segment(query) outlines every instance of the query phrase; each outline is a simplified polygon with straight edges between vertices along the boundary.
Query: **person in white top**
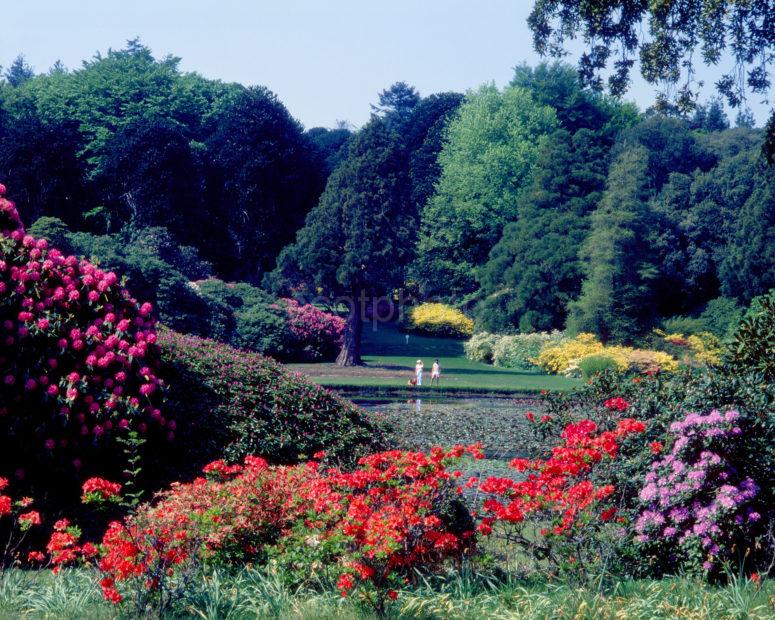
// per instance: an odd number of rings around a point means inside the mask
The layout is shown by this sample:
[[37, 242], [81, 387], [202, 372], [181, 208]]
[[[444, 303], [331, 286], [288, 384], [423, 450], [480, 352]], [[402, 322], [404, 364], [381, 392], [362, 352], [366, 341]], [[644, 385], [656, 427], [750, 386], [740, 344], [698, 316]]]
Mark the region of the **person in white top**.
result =
[[438, 384], [440, 384], [440, 378], [441, 370], [440, 365], [437, 358], [432, 365], [431, 384], [433, 387], [434, 381]]
[[422, 360], [417, 360], [415, 368], [416, 380], [416, 385], [421, 387], [422, 383], [422, 378], [424, 365]]

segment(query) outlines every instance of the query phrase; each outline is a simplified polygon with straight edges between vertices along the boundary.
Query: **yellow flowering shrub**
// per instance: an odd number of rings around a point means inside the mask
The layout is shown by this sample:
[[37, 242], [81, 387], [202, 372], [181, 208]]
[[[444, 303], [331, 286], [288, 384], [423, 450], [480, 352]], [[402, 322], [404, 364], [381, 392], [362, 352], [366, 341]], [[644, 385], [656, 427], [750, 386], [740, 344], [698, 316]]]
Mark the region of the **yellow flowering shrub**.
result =
[[424, 303], [411, 309], [409, 315], [409, 329], [413, 331], [429, 335], [461, 338], [471, 336], [474, 328], [474, 322], [459, 310], [446, 304], [438, 303]]
[[677, 370], [679, 366], [678, 361], [671, 355], [665, 352], [661, 351], [638, 349], [632, 349], [628, 356], [629, 367], [634, 370], [641, 372], [660, 370], [664, 372], [673, 372]]
[[718, 365], [721, 361], [722, 348], [720, 340], [715, 335], [708, 332], [703, 332], [698, 334], [687, 337], [688, 346], [692, 352], [694, 358], [698, 363], [706, 365]]
[[641, 372], [659, 369], [666, 372], [674, 372], [678, 367], [678, 361], [672, 356], [667, 353], [660, 351], [637, 349], [621, 346], [604, 346], [593, 334], [583, 333], [573, 338], [556, 345], [546, 347], [541, 350], [536, 361], [539, 366], [547, 372], [554, 374], [577, 375], [581, 373], [580, 365], [584, 365], [584, 360], [604, 356], [614, 362], [616, 367], [620, 371], [633, 370]]
[[604, 346], [592, 333], [580, 333], [576, 337], [554, 345], [548, 346], [543, 348], [536, 359], [536, 364], [545, 371], [552, 374], [565, 374], [573, 371], [578, 368], [578, 363], [581, 358], [603, 352]]
[[722, 348], [720, 340], [713, 333], [703, 332], [687, 336], [680, 333], [667, 333], [658, 329], [654, 332], [663, 338], [664, 342], [673, 347], [677, 351], [684, 363], [692, 365], [712, 365], [719, 364], [721, 360]]

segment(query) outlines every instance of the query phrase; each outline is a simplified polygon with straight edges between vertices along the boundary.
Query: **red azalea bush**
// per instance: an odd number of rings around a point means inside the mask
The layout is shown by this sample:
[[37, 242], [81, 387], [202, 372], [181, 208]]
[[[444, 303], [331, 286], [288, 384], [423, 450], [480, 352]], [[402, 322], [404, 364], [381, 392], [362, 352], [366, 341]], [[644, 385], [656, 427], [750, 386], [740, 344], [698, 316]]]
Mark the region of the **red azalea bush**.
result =
[[528, 551], [531, 558], [549, 562], [554, 568], [563, 569], [590, 566], [581, 555], [588, 552], [590, 557], [600, 555], [598, 530], [616, 516], [616, 507], [610, 504], [616, 488], [609, 483], [595, 484], [595, 477], [602, 478], [600, 468], [613, 466], [621, 444], [627, 437], [644, 432], [646, 424], [631, 418], [622, 418], [612, 430], [600, 430], [595, 422], [587, 419], [567, 425], [561, 433], [561, 443], [552, 449], [548, 459], [514, 459], [510, 464], [518, 473], [528, 474], [522, 479], [489, 477], [478, 488], [485, 495], [479, 532], [489, 535], [496, 524], [500, 524], [502, 533]]
[[324, 359], [334, 356], [341, 345], [346, 321], [343, 318], [323, 311], [312, 304], [301, 304], [293, 299], [283, 299], [288, 315], [288, 327], [294, 341], [291, 345], [292, 350], [291, 355], [294, 359], [309, 361]]
[[262, 458], [248, 457], [241, 466], [216, 461], [204, 468], [208, 478], [199, 478], [190, 484], [174, 484], [154, 505], [146, 505], [125, 521], [112, 523], [102, 542], [99, 567], [103, 573], [102, 587], [106, 598], [118, 603], [128, 591], [135, 594], [135, 600], [174, 601], [201, 564], [232, 564], [264, 561], [270, 556], [294, 571], [298, 579], [312, 578], [316, 564], [330, 575], [339, 576], [338, 585], [344, 595], [360, 585], [373, 605], [381, 609], [389, 596], [418, 570], [431, 570], [450, 558], [459, 558], [474, 547], [473, 521], [457, 499], [456, 474], [446, 469], [467, 451], [480, 458], [478, 447], [445, 449], [435, 448], [429, 453], [393, 451], [363, 457], [354, 471], [348, 473], [336, 468], [324, 468], [316, 461], [290, 467], [269, 465]]
[[47, 242], [26, 235], [13, 202], [2, 197], [6, 189], [0, 186], [0, 432], [6, 441], [1, 458], [6, 465], [20, 468], [20, 476], [38, 466], [47, 477], [51, 475], [51, 463], [99, 471], [109, 463], [96, 458], [115, 446], [114, 439], [133, 430], [142, 434], [151, 429], [160, 430], [172, 440], [176, 423], [165, 418], [159, 409], [163, 383], [157, 378], [158, 352], [150, 304], [138, 304], [122, 286], [116, 274], [48, 247]]
[[9, 482], [7, 478], [0, 477], [0, 529], [3, 533], [3, 543], [4, 547], [0, 547], [0, 573], [19, 560], [18, 553], [25, 540], [30, 529], [41, 524], [41, 518], [38, 512], [30, 509], [33, 504], [32, 498], [26, 496], [16, 500], [9, 493]]

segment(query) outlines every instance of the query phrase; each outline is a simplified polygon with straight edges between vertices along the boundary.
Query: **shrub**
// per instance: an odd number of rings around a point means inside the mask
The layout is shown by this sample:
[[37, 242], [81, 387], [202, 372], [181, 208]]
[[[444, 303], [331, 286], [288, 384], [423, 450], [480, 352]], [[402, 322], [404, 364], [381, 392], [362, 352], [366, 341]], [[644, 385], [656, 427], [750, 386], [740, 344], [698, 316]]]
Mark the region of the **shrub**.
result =
[[727, 361], [740, 372], [749, 372], [754, 373], [766, 383], [771, 384], [775, 381], [775, 288], [768, 294], [755, 298], [745, 316], [741, 321], [735, 334], [727, 355]]
[[557, 344], [563, 340], [563, 336], [561, 332], [556, 331], [551, 333], [544, 332], [501, 336], [493, 348], [493, 363], [497, 366], [526, 370], [533, 369], [537, 366], [536, 362], [539, 354], [543, 347]]
[[627, 354], [627, 360], [630, 370], [638, 373], [655, 372], [659, 371], [668, 372], [674, 372], [678, 369], [679, 365], [676, 359], [668, 353], [661, 351], [638, 349], [632, 349]]
[[718, 337], [708, 332], [702, 332], [686, 336], [682, 333], [666, 333], [660, 330], [655, 330], [656, 334], [662, 337], [665, 344], [682, 359], [683, 363], [696, 366], [717, 365], [721, 362], [722, 347]]
[[288, 327], [293, 338], [291, 346], [291, 358], [297, 360], [314, 361], [334, 357], [341, 346], [346, 321], [338, 316], [324, 312], [312, 304], [301, 305], [298, 301], [291, 299], [285, 299], [281, 301], [285, 305], [288, 318]]
[[699, 316], [678, 316], [665, 319], [662, 324], [663, 329], [669, 333], [699, 334], [703, 332], [709, 332], [719, 338], [726, 338], [731, 335], [742, 317], [743, 311], [737, 304], [736, 300], [725, 297], [719, 297], [708, 302], [705, 308]]
[[[360, 587], [367, 591], [369, 600], [381, 614], [389, 597], [410, 578], [438, 567], [447, 558], [459, 558], [474, 545], [473, 521], [456, 497], [452, 474], [446, 469], [465, 453], [463, 446], [448, 450], [434, 449], [429, 453], [390, 451], [361, 458], [355, 471], [345, 472], [336, 468], [320, 469], [318, 460], [292, 467], [271, 467], [262, 459], [248, 456], [242, 465], [230, 465], [218, 460], [204, 468], [210, 479], [199, 478], [189, 484], [175, 484], [152, 505], [144, 505], [134, 516], [112, 524], [104, 537], [99, 567], [104, 576], [101, 583], [105, 598], [118, 604], [129, 590], [145, 612], [151, 604], [161, 611], [180, 595], [200, 565], [265, 563], [269, 556], [299, 582], [311, 582], [322, 573], [339, 576], [338, 586], [343, 596]], [[467, 451], [481, 458], [476, 446]]]
[[581, 333], [575, 337], [555, 345], [544, 347], [540, 352], [537, 358], [537, 365], [551, 374], [565, 374], [574, 370], [578, 365], [578, 361], [584, 356], [602, 353], [604, 346], [592, 333]]
[[[537, 362], [540, 367], [551, 373], [571, 375], [583, 374], [581, 367], [582, 361], [591, 357], [596, 359], [602, 356], [611, 360], [615, 363], [615, 370], [623, 372], [629, 370], [639, 372], [661, 370], [667, 372], [672, 372], [678, 369], [678, 362], [669, 354], [659, 351], [636, 349], [620, 346], [605, 346], [601, 343], [591, 334], [582, 333], [574, 338], [555, 345], [550, 345], [543, 348], [538, 356]], [[593, 360], [592, 365], [598, 363]]]
[[635, 525], [638, 540], [652, 560], [664, 570], [676, 568], [676, 558], [680, 566], [696, 574], [720, 570], [723, 562], [730, 561], [737, 546], [747, 555], [753, 550], [751, 542], [761, 516], [751, 505], [759, 491], [758, 485], [743, 472], [737, 471], [727, 458], [734, 450], [733, 443], [742, 439], [742, 429], [738, 426], [739, 412], [732, 410], [723, 413], [713, 409], [708, 415], [691, 414], [671, 424], [666, 442], [673, 445], [670, 453], [652, 463], [638, 496], [642, 507]]
[[451, 306], [440, 303], [424, 303], [409, 310], [408, 330], [417, 333], [433, 336], [459, 338], [470, 337], [473, 332], [474, 322], [459, 310]]
[[488, 363], [493, 363], [493, 351], [495, 344], [503, 337], [497, 334], [493, 334], [486, 332], [480, 332], [475, 334], [464, 344], [464, 348], [467, 358], [473, 361]]
[[[481, 510], [483, 517], [478, 529], [482, 534], [490, 534], [497, 523], [502, 526], [501, 532], [507, 540], [516, 541], [541, 570], [552, 570], [589, 571], [591, 567], [611, 560], [601, 556], [600, 531], [616, 514], [616, 504], [613, 500], [616, 488], [605, 480], [598, 482], [602, 471], [612, 468], [623, 440], [645, 431], [645, 424], [632, 418], [622, 418], [613, 424], [611, 430], [602, 429], [593, 421], [586, 419], [565, 426], [561, 433], [560, 443], [551, 449], [550, 456], [545, 459], [514, 458], [509, 465], [518, 472], [527, 472], [525, 477], [488, 478], [478, 486], [479, 491], [484, 494]], [[555, 423], [549, 415], [539, 425]]]
[[586, 356], [581, 358], [578, 365], [583, 377], [588, 379], [597, 374], [606, 370], [618, 370], [618, 365], [615, 359], [605, 354], [595, 354]]
[[114, 470], [122, 465], [116, 457], [116, 439], [132, 431], [162, 433], [174, 437], [175, 422], [164, 417], [158, 408], [163, 384], [157, 376], [158, 351], [151, 303], [138, 304], [119, 283], [118, 275], [48, 247], [48, 243], [25, 234], [14, 205], [2, 196], [6, 188], [0, 186], [0, 372], [0, 426], [5, 442], [2, 457], [3, 465], [31, 473], [54, 494], [60, 489], [54, 480], [58, 469], [91, 471]]
[[193, 474], [207, 461], [225, 456], [234, 460], [257, 453], [273, 463], [291, 463], [303, 460], [319, 450], [326, 449], [333, 458], [351, 462], [366, 451], [385, 445], [385, 436], [380, 427], [366, 418], [365, 412], [347, 401], [287, 370], [272, 359], [213, 341], [162, 330], [159, 335], [164, 376], [170, 386], [168, 396], [171, 407], [186, 419], [187, 434], [181, 438], [181, 450], [174, 455], [166, 455], [188, 474]]
[[228, 319], [225, 315], [226, 307], [217, 299], [205, 299], [180, 270], [184, 269], [190, 273], [201, 273], [209, 268], [205, 262], [199, 260], [193, 248], [176, 246], [166, 229], [158, 228], [136, 231], [128, 228], [114, 235], [95, 235], [82, 232], [72, 233], [61, 220], [54, 218], [41, 218], [30, 228], [55, 245], [62, 244], [63, 248], [79, 257], [84, 257], [106, 270], [111, 270], [122, 274], [123, 284], [129, 288], [136, 297], [152, 303], [161, 322], [173, 329], [204, 336], [221, 337]]

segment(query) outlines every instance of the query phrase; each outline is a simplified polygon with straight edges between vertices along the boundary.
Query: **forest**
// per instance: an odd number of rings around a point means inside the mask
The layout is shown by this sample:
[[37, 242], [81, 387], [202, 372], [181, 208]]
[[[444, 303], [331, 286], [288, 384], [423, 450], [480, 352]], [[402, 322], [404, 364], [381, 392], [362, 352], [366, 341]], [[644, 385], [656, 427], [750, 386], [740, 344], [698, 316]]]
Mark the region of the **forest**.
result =
[[[562, 329], [595, 333], [603, 342], [632, 343], [655, 327], [674, 326], [723, 334], [750, 300], [775, 286], [775, 189], [773, 171], [761, 155], [765, 134], [744, 111], [731, 123], [717, 98], [684, 115], [643, 110], [583, 86], [574, 67], [558, 62], [516, 66], [509, 86], [482, 85], [464, 93], [421, 94], [402, 81], [376, 94], [370, 121], [362, 127], [304, 128], [269, 89], [223, 83], [180, 71], [178, 58], [157, 58], [137, 40], [68, 71], [59, 65], [37, 75], [20, 56], [7, 70], [0, 88], [0, 181], [13, 183], [15, 201], [30, 230], [66, 249], [121, 270], [139, 296], [156, 303], [163, 321], [179, 331], [248, 344], [261, 352], [278, 352], [269, 335], [273, 301], [279, 295], [313, 300], [404, 295], [414, 301], [448, 301], [475, 317], [478, 329], [508, 333]], [[214, 291], [224, 283], [239, 283], [236, 305], [241, 321]]]

